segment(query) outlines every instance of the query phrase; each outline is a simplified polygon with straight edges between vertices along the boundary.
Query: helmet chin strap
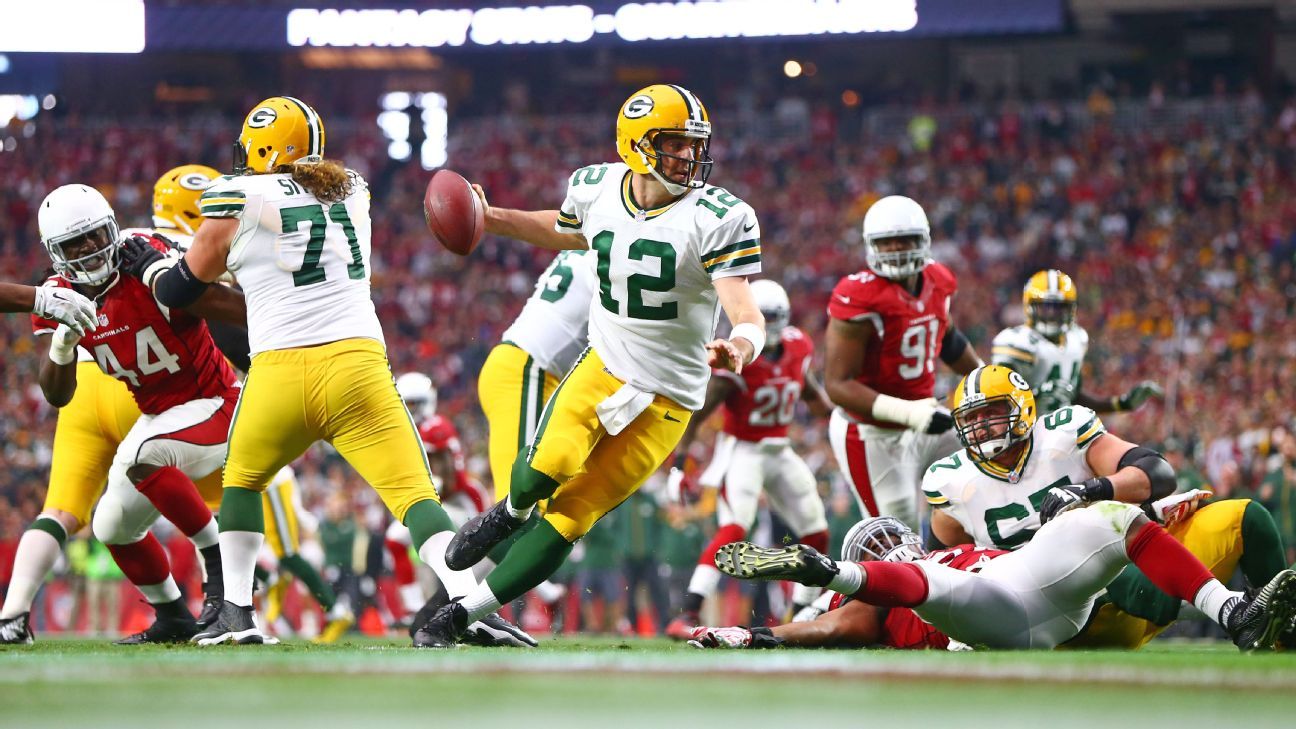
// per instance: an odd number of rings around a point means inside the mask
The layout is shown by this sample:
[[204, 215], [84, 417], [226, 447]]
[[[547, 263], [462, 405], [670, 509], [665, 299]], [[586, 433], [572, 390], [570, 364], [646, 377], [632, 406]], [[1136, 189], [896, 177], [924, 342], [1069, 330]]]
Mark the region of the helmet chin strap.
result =
[[655, 179], [664, 186], [667, 191], [672, 195], [677, 197], [684, 194], [691, 188], [687, 185], [683, 185], [670, 181], [653, 166], [649, 168], [650, 172]]

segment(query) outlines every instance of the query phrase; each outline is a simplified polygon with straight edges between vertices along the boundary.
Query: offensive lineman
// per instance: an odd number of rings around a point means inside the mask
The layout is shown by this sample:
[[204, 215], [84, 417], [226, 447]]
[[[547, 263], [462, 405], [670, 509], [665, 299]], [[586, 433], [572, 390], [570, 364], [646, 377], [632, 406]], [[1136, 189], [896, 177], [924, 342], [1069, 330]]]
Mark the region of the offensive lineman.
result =
[[[714, 565], [714, 555], [722, 545], [744, 539], [755, 523], [761, 492], [765, 493], [772, 509], [787, 523], [800, 542], [826, 552], [829, 541], [825, 509], [812, 471], [793, 449], [787, 435], [798, 400], [806, 402], [814, 416], [828, 417], [833, 407], [811, 371], [814, 345], [800, 329], [789, 325], [791, 303], [782, 287], [772, 280], [753, 280], [750, 287], [766, 323], [766, 350], [739, 375], [726, 370], [716, 370], [707, 386], [706, 400], [684, 431], [670, 479], [680, 479], [687, 451], [697, 429], [719, 406], [724, 408], [724, 426], [713, 455], [714, 463], [707, 470], [721, 472], [716, 512], [720, 527], [702, 551], [684, 597], [682, 612], [665, 628], [669, 636], [684, 640], [698, 623], [703, 600], [715, 593], [721, 575]], [[795, 585], [793, 592], [793, 614], [814, 602], [820, 591], [812, 586]]]
[[888, 196], [876, 202], [865, 214], [863, 233], [868, 268], [840, 280], [830, 297], [824, 384], [829, 398], [838, 406], [831, 416], [829, 434], [837, 464], [856, 497], [862, 516], [893, 515], [915, 528], [919, 520], [919, 486], [924, 468], [958, 447], [950, 415], [933, 398], [937, 357], [962, 376], [982, 363], [962, 333], [950, 323], [950, 304], [957, 287], [955, 276], [946, 266], [931, 260], [930, 225], [920, 204], [904, 196]]
[[[416, 635], [416, 642], [431, 646], [453, 645], [468, 624], [527, 591], [553, 573], [596, 521], [631, 495], [673, 450], [693, 412], [702, 406], [711, 366], [741, 372], [764, 348], [764, 322], [745, 277], [760, 271], [759, 229], [751, 207], [722, 188], [706, 185], [713, 164], [708, 151], [712, 128], [704, 107], [690, 91], [675, 85], [653, 85], [636, 92], [621, 106], [616, 125], [616, 144], [623, 163], [590, 166], [574, 171], [562, 209], [541, 211], [486, 210], [487, 230], [546, 248], [594, 250], [600, 291], [590, 304], [590, 344], [548, 402], [536, 436], [514, 463], [509, 496], [462, 528], [446, 554], [450, 565], [470, 567], [525, 523], [539, 500], [549, 498], [543, 518], [520, 539], [483, 583], [463, 600], [444, 605]], [[721, 306], [734, 326], [730, 339], [712, 339]]]

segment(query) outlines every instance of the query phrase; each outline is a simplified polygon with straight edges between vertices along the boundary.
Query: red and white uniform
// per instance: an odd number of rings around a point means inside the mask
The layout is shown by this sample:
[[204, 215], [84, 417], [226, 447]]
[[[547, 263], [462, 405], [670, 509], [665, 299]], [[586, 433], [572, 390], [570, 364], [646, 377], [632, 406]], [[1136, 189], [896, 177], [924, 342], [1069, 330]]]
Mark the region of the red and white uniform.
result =
[[[932, 261], [921, 273], [921, 289], [916, 297], [900, 284], [865, 270], [843, 278], [834, 289], [827, 309], [830, 317], [848, 322], [870, 321], [876, 333], [868, 345], [858, 381], [880, 393], [907, 400], [923, 400], [934, 396], [936, 362], [949, 321], [950, 302], [958, 286], [954, 275], [946, 266]], [[870, 413], [852, 413], [838, 407], [830, 419], [829, 437], [841, 471], [855, 494], [863, 516], [892, 515], [918, 529], [921, 475], [932, 462], [959, 449], [960, 445], [954, 430], [938, 435], [915, 432], [899, 424], [873, 418]]]
[[734, 523], [749, 531], [756, 519], [760, 493], [764, 491], [771, 507], [799, 537], [828, 529], [824, 506], [817, 490], [813, 473], [791, 446], [787, 434], [804, 387], [806, 374], [811, 366], [814, 346], [811, 340], [797, 328], [788, 325], [781, 331], [779, 356], [775, 359], [763, 355], [744, 368], [740, 376], [726, 370], [714, 370], [712, 376], [729, 378], [738, 387], [723, 405], [724, 430], [718, 438], [712, 462], [699, 480], [703, 485], [720, 487], [717, 513], [721, 527]]
[[[94, 516], [94, 533], [107, 544], [131, 544], [141, 539], [159, 515], [150, 502], [137, 492], [126, 473], [133, 465], [174, 466], [191, 479], [200, 479], [221, 467], [227, 452], [226, 441], [239, 390], [237, 377], [212, 340], [205, 321], [181, 310], [172, 310], [158, 303], [142, 282], [121, 273], [98, 298], [98, 328], [79, 341], [105, 373], [125, 382], [143, 413], [119, 446], [109, 473], [107, 489]], [[33, 331], [38, 334], [52, 333], [58, 326], [53, 321], [32, 317]], [[57, 275], [44, 282], [46, 286], [70, 288], [71, 284]], [[153, 239], [154, 248], [167, 251], [164, 243]]]
[[440, 484], [440, 494], [442, 505], [456, 525], [460, 525], [488, 508], [492, 503], [484, 488], [468, 474], [466, 460], [457, 430], [451, 420], [437, 413], [419, 425], [419, 434], [429, 455], [449, 452], [454, 470], [454, 482]]

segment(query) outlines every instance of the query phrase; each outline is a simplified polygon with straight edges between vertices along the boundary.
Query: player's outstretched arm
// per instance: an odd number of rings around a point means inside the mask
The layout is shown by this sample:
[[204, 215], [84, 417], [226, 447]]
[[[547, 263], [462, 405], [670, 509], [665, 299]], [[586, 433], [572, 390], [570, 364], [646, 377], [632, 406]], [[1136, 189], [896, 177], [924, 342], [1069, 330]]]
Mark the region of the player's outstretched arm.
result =
[[805, 403], [812, 414], [817, 417], [825, 418], [830, 416], [834, 406], [819, 379], [813, 372], [806, 371], [805, 379], [805, 385], [801, 393], [801, 400]]
[[731, 276], [715, 279], [712, 283], [721, 304], [733, 328], [728, 339], [717, 339], [705, 345], [708, 355], [708, 364], [714, 368], [729, 370], [739, 375], [744, 366], [759, 356], [765, 344], [765, 320], [753, 295], [747, 278], [743, 276]]
[[814, 647], [859, 648], [873, 646], [880, 644], [883, 619], [881, 608], [858, 600], [850, 600], [837, 609], [829, 611], [811, 621], [784, 624], [771, 628], [772, 635], [783, 640], [786, 647]]
[[77, 347], [80, 337], [65, 325], [60, 325], [50, 337], [49, 345], [46, 351], [47, 356], [41, 360], [38, 381], [45, 399], [54, 407], [60, 408], [68, 404], [75, 393], [77, 382], [76, 377]]
[[1160, 399], [1165, 396], [1161, 386], [1151, 380], [1140, 382], [1123, 395], [1107, 397], [1097, 396], [1082, 391], [1077, 395], [1075, 403], [1092, 409], [1100, 414], [1112, 412], [1123, 412], [1136, 409], [1149, 399], [1154, 398]]
[[28, 313], [66, 325], [79, 335], [95, 329], [97, 324], [95, 304], [84, 296], [69, 288], [43, 286], [38, 287], [9, 283], [0, 283], [0, 313]]
[[485, 230], [489, 233], [519, 240], [538, 247], [554, 250], [581, 250], [589, 248], [584, 236], [577, 233], [561, 233], [556, 230], [558, 215], [558, 210], [526, 211], [493, 207], [489, 205], [483, 188], [478, 184], [472, 184], [472, 188], [480, 200], [484, 210]]
[[33, 311], [36, 291], [35, 287], [10, 283], [0, 283], [0, 312], [7, 313], [25, 313]]

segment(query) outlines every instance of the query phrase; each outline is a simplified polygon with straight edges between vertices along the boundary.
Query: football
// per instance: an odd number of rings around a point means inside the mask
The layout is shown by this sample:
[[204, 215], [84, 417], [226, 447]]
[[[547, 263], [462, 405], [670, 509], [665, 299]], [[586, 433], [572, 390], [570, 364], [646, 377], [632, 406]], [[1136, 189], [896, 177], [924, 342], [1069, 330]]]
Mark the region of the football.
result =
[[424, 199], [424, 212], [427, 228], [445, 248], [458, 255], [468, 255], [479, 241], [484, 231], [484, 208], [468, 182], [460, 174], [448, 169], [440, 169], [432, 176], [427, 186]]

